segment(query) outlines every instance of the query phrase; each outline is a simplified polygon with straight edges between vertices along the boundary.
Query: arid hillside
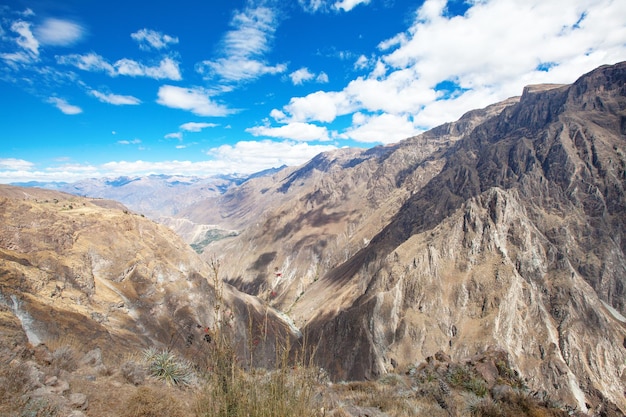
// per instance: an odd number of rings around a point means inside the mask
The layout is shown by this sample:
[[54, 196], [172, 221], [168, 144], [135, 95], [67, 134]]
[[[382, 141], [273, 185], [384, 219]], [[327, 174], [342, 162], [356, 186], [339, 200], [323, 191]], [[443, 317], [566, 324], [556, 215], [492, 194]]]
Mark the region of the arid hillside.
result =
[[[131, 212], [120, 204], [107, 200], [89, 199], [41, 189], [0, 186], [0, 304], [18, 318], [32, 345], [68, 338], [77, 340], [87, 349], [97, 347], [110, 354], [121, 355], [150, 347], [168, 349], [191, 355], [198, 344], [203, 343], [204, 329], [227, 325], [237, 337], [239, 349], [245, 351], [248, 337], [258, 337], [247, 328], [253, 320], [263, 320], [284, 336], [290, 335], [288, 323], [254, 297], [239, 292], [215, 279], [219, 274], [219, 265], [205, 262], [170, 229]], [[274, 345], [273, 339], [256, 351], [261, 365], [265, 354], [274, 360]]]

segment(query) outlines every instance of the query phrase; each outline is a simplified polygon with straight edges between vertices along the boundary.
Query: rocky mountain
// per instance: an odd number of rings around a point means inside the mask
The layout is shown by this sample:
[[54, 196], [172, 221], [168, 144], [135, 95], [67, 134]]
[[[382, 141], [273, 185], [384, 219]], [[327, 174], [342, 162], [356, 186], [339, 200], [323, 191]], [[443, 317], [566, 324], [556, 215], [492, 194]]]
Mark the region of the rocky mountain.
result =
[[570, 85], [542, 85], [526, 87], [521, 96], [467, 114], [458, 120], [396, 144], [366, 150], [344, 149], [319, 155], [307, 164], [250, 181], [209, 200], [197, 202], [178, 214], [194, 222], [216, 225], [239, 232], [209, 244], [204, 256], [220, 256], [226, 281], [289, 314], [309, 341], [314, 341], [317, 361], [337, 380], [374, 378], [391, 370], [401, 371], [443, 350], [454, 361], [496, 347], [510, 354], [514, 366], [532, 390], [541, 390], [581, 411], [597, 412], [609, 403], [626, 414], [626, 238], [626, 62], [598, 68]]
[[[85, 198], [43, 189], [14, 187], [2, 185], [0, 191], [0, 328], [3, 335], [18, 334], [15, 330], [16, 317], [32, 346], [74, 340], [86, 350], [99, 348], [103, 353], [119, 357], [148, 348], [172, 350], [184, 356], [195, 356], [206, 344], [203, 338], [219, 329], [228, 329], [240, 354], [245, 357], [261, 323], [285, 340], [299, 336], [284, 316], [253, 297], [220, 282], [218, 262], [206, 263], [171, 230], [129, 210], [119, 203], [108, 200]], [[260, 365], [275, 359], [275, 338], [268, 339], [255, 347], [255, 359]], [[23, 348], [17, 335], [14, 343], [4, 336], [0, 348], [0, 356], [6, 359], [7, 350]]]

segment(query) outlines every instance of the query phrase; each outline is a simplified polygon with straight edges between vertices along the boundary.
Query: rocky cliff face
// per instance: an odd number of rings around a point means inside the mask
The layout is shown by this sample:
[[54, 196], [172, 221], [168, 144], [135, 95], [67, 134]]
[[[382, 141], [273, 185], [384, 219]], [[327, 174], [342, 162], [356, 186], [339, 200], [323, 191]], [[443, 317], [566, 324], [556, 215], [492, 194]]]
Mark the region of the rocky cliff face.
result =
[[[74, 339], [86, 349], [100, 348], [105, 354], [119, 356], [145, 348], [170, 349], [192, 355], [203, 342], [204, 328], [215, 330], [217, 326], [229, 326], [242, 353], [249, 346], [248, 337], [258, 337], [248, 326], [262, 320], [271, 323], [272, 329], [288, 338], [293, 333], [283, 318], [253, 297], [242, 293], [213, 279], [219, 271], [199, 258], [194, 251], [169, 229], [131, 212], [117, 202], [82, 198], [48, 190], [0, 186], [0, 308], [5, 317], [17, 317], [32, 346], [57, 340]], [[267, 338], [268, 342], [257, 347], [255, 354], [260, 364], [274, 359], [274, 339]], [[14, 319], [0, 320], [0, 328], [12, 334]]]
[[213, 219], [238, 228], [241, 235], [212, 244], [207, 251], [224, 257], [226, 279], [242, 290], [261, 297], [291, 315], [310, 340], [318, 341], [317, 359], [337, 379], [368, 378], [421, 361], [441, 349], [457, 360], [496, 345], [510, 353], [518, 370], [532, 389], [542, 390], [581, 410], [595, 410], [608, 400], [626, 412], [626, 295], [626, 195], [626, 63], [598, 68], [571, 85], [530, 86], [520, 97], [466, 115], [457, 121], [394, 145], [366, 150], [342, 150], [318, 156], [304, 166], [275, 174], [273, 182], [251, 182], [222, 196]]

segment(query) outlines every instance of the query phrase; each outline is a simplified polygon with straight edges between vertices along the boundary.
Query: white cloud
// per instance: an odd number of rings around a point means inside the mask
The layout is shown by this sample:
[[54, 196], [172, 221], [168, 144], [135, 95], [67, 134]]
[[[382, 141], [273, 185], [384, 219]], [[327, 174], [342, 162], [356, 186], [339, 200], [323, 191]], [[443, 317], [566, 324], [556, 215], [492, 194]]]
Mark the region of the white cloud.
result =
[[368, 66], [370, 65], [369, 60], [366, 56], [362, 55], [360, 55], [356, 61], [354, 65], [355, 69], [364, 69]]
[[160, 79], [181, 80], [182, 78], [178, 63], [169, 57], [166, 57], [160, 61], [159, 66], [150, 67], [130, 59], [123, 59], [119, 60], [114, 64], [117, 74], [136, 77], [137, 76], [143, 76], [156, 79]]
[[116, 76], [116, 69], [101, 56], [94, 53], [82, 54], [84, 55], [75, 54], [60, 56], [56, 56], [57, 63], [64, 65], [71, 65], [85, 71], [99, 72], [100, 71], [105, 72], [112, 76]]
[[57, 46], [69, 46], [79, 41], [84, 35], [84, 28], [80, 25], [71, 21], [52, 18], [48, 18], [43, 23], [43, 24], [35, 28], [35, 35], [41, 44]]
[[0, 159], [0, 183], [35, 181], [62, 181], [71, 182], [86, 178], [128, 176], [156, 174], [187, 175], [204, 176], [233, 173], [248, 174], [283, 165], [296, 166], [305, 163], [320, 152], [336, 149], [334, 145], [313, 145], [303, 142], [262, 140], [264, 141], [240, 141], [233, 145], [224, 145], [210, 149], [207, 153], [210, 159], [196, 162], [175, 160], [154, 162], [146, 161], [112, 161], [99, 165], [66, 163], [43, 170], [34, 170], [34, 165], [26, 161], [10, 159]]
[[214, 123], [198, 122], [189, 122], [181, 125], [180, 128], [182, 130], [192, 132], [199, 132], [203, 129], [211, 127], [215, 127], [219, 125]]
[[327, 1], [325, 0], [298, 0], [298, 2], [302, 8], [306, 11], [310, 13], [314, 13], [318, 11], [325, 11], [327, 8]]
[[183, 133], [181, 132], [174, 132], [172, 133], [166, 134], [164, 137], [167, 139], [177, 139], [181, 141], [183, 140]]
[[369, 143], [394, 143], [406, 138], [414, 136], [422, 132], [422, 130], [415, 127], [409, 116], [405, 115], [404, 116], [385, 113], [378, 115], [368, 115], [358, 112], [353, 115], [352, 127], [338, 137], [345, 139], [351, 139], [358, 142]]
[[16, 170], [5, 170], [0, 165], [0, 183], [28, 182], [31, 181], [54, 182], [70, 182], [92, 177], [99, 176], [100, 172], [95, 167], [87, 165], [63, 165], [58, 167], [42, 170], [29, 169], [28, 167]]
[[281, 110], [271, 112], [278, 122], [301, 122], [314, 121], [330, 123], [339, 115], [347, 114], [358, 109], [355, 105], [350, 102], [345, 92], [327, 92], [319, 91], [310, 94], [304, 97], [298, 97], [292, 98], [288, 104]]
[[82, 113], [82, 109], [80, 107], [70, 104], [64, 99], [56, 97], [52, 97], [47, 100], [47, 102], [53, 104], [61, 111], [65, 114], [74, 115]]
[[327, 83], [329, 82], [329, 78], [327, 74], [323, 71], [319, 73], [316, 78], [316, 82], [321, 83]]
[[125, 145], [132, 145], [139, 144], [142, 142], [141, 140], [136, 138], [137, 139], [129, 140], [123, 140], [117, 141], [118, 144]]
[[162, 59], [157, 66], [148, 66], [137, 61], [125, 58], [118, 60], [114, 64], [110, 64], [106, 59], [99, 55], [94, 53], [83, 54], [85, 55], [76, 54], [57, 56], [57, 63], [65, 65], [71, 65], [85, 71], [100, 72], [104, 72], [111, 76], [125, 75], [135, 77], [146, 77], [156, 79], [168, 79], [177, 81], [182, 79], [178, 62], [168, 57]]
[[233, 111], [222, 105], [216, 103], [212, 101], [207, 91], [202, 88], [186, 88], [169, 85], [159, 87], [157, 103], [165, 106], [189, 111], [199, 116], [225, 116], [233, 112]]
[[142, 102], [137, 98], [132, 96], [122, 95], [118, 95], [110, 93], [106, 94], [92, 89], [89, 93], [103, 102], [115, 105], [137, 105]]
[[[595, 50], [624, 50], [626, 20], [611, 16], [623, 16], [626, 11], [624, 3], [599, 0], [585, 1], [546, 2], [537, 0], [522, 2], [507, 0], [483, 2], [477, 3], [467, 11], [465, 17], [446, 18], [441, 16], [445, 3], [429, 0], [421, 8], [416, 21], [408, 31], [409, 36], [399, 39], [399, 46], [382, 59], [390, 66], [397, 69], [412, 68], [417, 76], [430, 85], [451, 78], [458, 79], [461, 86], [471, 88], [495, 87], [507, 94], [519, 94], [523, 86], [518, 82], [536, 71], [538, 64], [552, 61], [556, 66], [567, 65], [582, 56], [589, 56]], [[579, 65], [578, 75], [606, 62], [597, 57], [587, 59], [587, 65]], [[606, 33], [617, 33], [617, 39], [611, 40]]]
[[337, 10], [342, 10], [345, 12], [347, 12], [351, 10], [355, 7], [360, 4], [367, 4], [371, 1], [369, 0], [339, 0], [341, 1], [337, 1], [333, 4], [333, 8]]
[[19, 52], [8, 53], [4, 53], [0, 54], [0, 57], [5, 60], [10, 62], [12, 64], [20, 63], [25, 64], [32, 62], [33, 58], [32, 54], [27, 53], [23, 51], [17, 51]]
[[39, 43], [33, 34], [30, 27], [31, 25], [30, 23], [22, 21], [15, 21], [11, 26], [11, 30], [19, 35], [19, 36], [15, 41], [19, 47], [23, 49], [25, 53], [27, 53], [30, 58], [34, 60], [38, 59], [39, 55]]
[[0, 169], [5, 170], [26, 170], [31, 169], [35, 166], [33, 163], [22, 159], [10, 158], [0, 158]]
[[323, 12], [327, 12], [331, 10], [348, 12], [360, 4], [368, 4], [371, 0], [298, 0], [299, 5], [306, 11], [310, 13]]
[[[515, 0], [490, 0], [472, 1], [463, 16], [446, 16], [446, 0], [427, 0], [416, 10], [414, 23], [407, 30], [379, 43], [379, 56], [360, 56], [355, 62], [355, 69], [371, 71], [351, 81], [341, 91], [318, 91], [303, 97], [294, 97], [280, 109], [275, 109], [269, 114], [280, 123], [305, 122], [331, 123], [338, 116], [361, 112], [341, 137], [370, 142], [377, 136], [383, 137], [382, 126], [389, 126], [390, 137], [421, 131], [458, 118], [464, 113], [521, 93], [525, 85], [537, 83], [571, 83], [579, 76], [603, 64], [626, 60], [626, 3], [608, 0], [570, 0], [556, 1], [530, 0], [522, 2]], [[459, 88], [445, 96], [436, 89], [445, 80]], [[323, 10], [323, 2], [301, 2], [302, 6], [309, 4]], [[335, 2], [348, 8], [356, 6], [356, 1]]]
[[303, 67], [289, 74], [289, 77], [294, 85], [301, 85], [305, 82], [314, 80], [319, 83], [327, 83], [329, 80], [328, 76], [325, 72], [321, 72], [317, 75], [309, 70], [307, 67]]
[[308, 68], [304, 67], [303, 67], [289, 74], [289, 76], [291, 80], [294, 85], [299, 85], [303, 84], [303, 82], [312, 80], [315, 76], [315, 74], [310, 72]]
[[178, 44], [179, 39], [160, 32], [144, 28], [136, 32], [131, 34], [131, 38], [137, 42], [138, 42], [140, 49], [146, 50], [151, 48], [158, 49], [162, 49], [166, 48], [171, 44]]
[[289, 141], [278, 142], [269, 140], [261, 141], [242, 141], [232, 145], [224, 145], [210, 150], [209, 155], [215, 156], [214, 168], [223, 169], [223, 172], [232, 173], [236, 172], [245, 173], [253, 173], [266, 169], [283, 165], [296, 166], [304, 163], [321, 152], [337, 149], [332, 145], [311, 145], [305, 142], [294, 143]]
[[326, 127], [322, 127], [307, 123], [295, 122], [278, 127], [260, 126], [246, 129], [246, 132], [250, 133], [254, 136], [261, 136], [270, 137], [300, 141], [317, 141], [315, 140], [325, 141], [329, 140], [328, 132]]
[[268, 65], [263, 57], [270, 49], [270, 43], [273, 38], [277, 25], [275, 13], [271, 9], [263, 7], [249, 8], [242, 12], [236, 13], [230, 24], [235, 28], [228, 32], [223, 41], [222, 52], [223, 56], [215, 60], [206, 60], [196, 66], [196, 70], [208, 78], [217, 77], [225, 82], [240, 82], [253, 80], [267, 74], [278, 74], [284, 72], [287, 68], [285, 64]]

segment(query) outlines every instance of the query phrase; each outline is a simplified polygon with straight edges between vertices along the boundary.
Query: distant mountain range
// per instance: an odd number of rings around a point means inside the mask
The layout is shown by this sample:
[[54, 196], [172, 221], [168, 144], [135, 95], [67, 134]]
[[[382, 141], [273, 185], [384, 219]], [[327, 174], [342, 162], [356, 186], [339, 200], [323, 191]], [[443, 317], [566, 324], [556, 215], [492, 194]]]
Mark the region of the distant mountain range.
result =
[[30, 187], [37, 187], [65, 192], [75, 195], [96, 198], [112, 199], [124, 203], [129, 209], [153, 218], [174, 215], [182, 208], [201, 200], [220, 195], [232, 187], [241, 184], [249, 179], [271, 174], [285, 168], [281, 167], [249, 175], [223, 175], [208, 177], [201, 177], [170, 175], [126, 176], [114, 178], [92, 178], [72, 183], [60, 182], [38, 182], [16, 183], [10, 184], [15, 186]]

